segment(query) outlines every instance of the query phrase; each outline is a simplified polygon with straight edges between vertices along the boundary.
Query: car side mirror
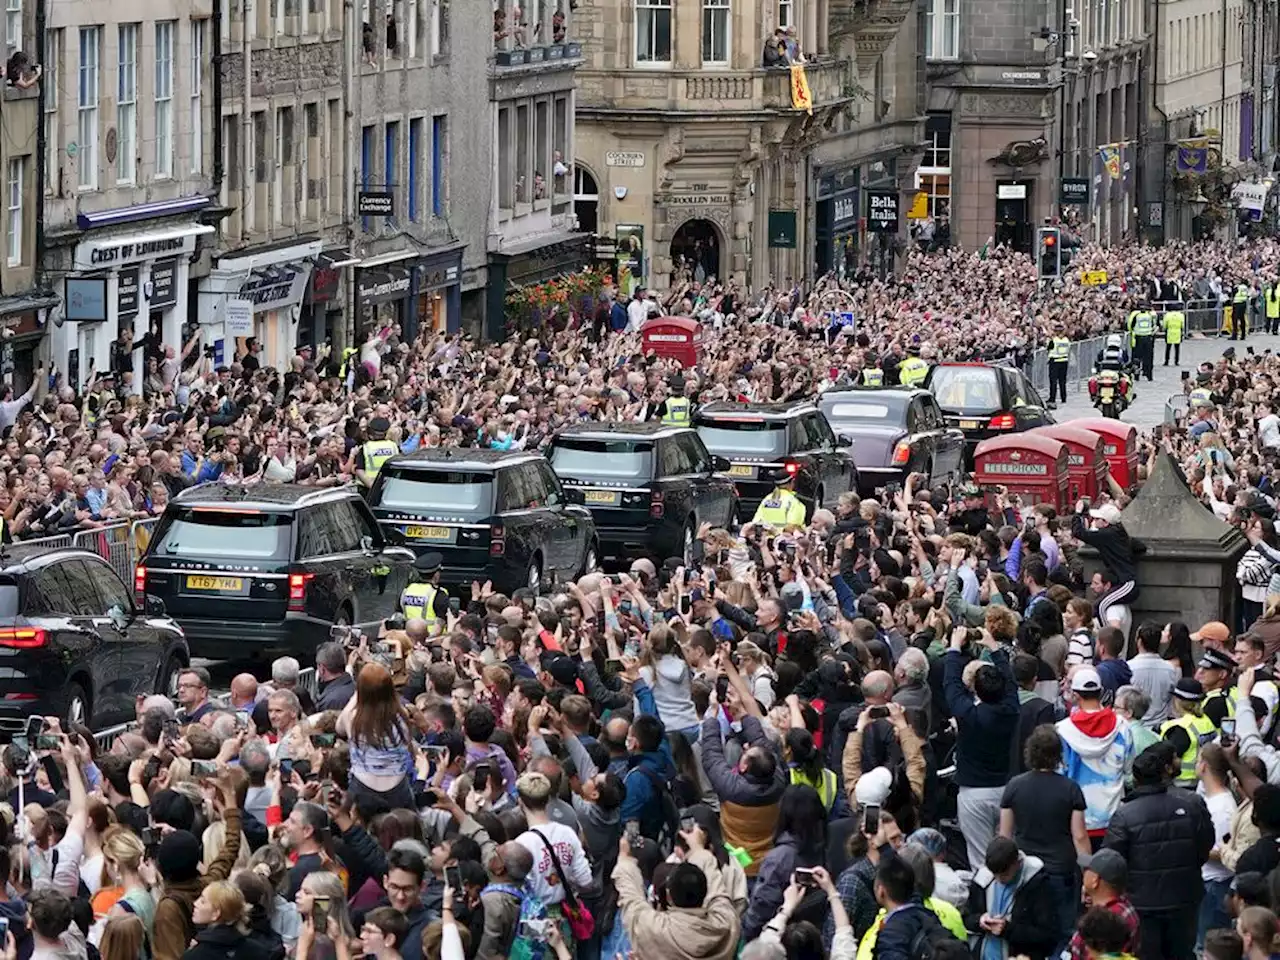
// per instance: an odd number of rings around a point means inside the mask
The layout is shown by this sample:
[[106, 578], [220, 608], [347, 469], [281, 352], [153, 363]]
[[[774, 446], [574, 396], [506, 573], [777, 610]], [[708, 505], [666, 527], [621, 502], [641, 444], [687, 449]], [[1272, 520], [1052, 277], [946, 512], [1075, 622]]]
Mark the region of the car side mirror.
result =
[[581, 505], [585, 504], [585, 495], [583, 491], [572, 487], [566, 487], [564, 490], [564, 499], [566, 503]]
[[843, 432], [836, 435], [839, 445], [847, 447], [855, 446], [855, 437], [851, 434]]
[[716, 455], [712, 457], [712, 462], [713, 470], [719, 472], [728, 472], [732, 467], [731, 461], [725, 457]]
[[150, 616], [163, 616], [167, 615], [167, 609], [164, 601], [161, 597], [150, 595], [146, 595], [144, 605], [144, 612]]

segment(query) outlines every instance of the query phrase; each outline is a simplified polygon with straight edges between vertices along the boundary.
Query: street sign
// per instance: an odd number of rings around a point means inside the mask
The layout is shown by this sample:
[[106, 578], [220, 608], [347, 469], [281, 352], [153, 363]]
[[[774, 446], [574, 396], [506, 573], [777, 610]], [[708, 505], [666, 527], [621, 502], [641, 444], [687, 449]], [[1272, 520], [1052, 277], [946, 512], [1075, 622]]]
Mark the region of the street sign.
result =
[[1099, 286], [1106, 285], [1109, 279], [1108, 272], [1102, 269], [1081, 272], [1081, 284], [1088, 286]]

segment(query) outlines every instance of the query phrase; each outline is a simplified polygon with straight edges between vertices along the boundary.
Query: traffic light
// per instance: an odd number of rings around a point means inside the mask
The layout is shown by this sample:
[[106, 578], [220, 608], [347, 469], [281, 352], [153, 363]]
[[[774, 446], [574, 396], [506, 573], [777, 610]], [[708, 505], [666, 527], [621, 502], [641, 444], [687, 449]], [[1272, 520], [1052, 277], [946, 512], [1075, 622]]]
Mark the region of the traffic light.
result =
[[1062, 260], [1061, 235], [1058, 227], [1050, 226], [1044, 226], [1037, 229], [1038, 273], [1040, 280], [1054, 280], [1060, 278], [1062, 271]]

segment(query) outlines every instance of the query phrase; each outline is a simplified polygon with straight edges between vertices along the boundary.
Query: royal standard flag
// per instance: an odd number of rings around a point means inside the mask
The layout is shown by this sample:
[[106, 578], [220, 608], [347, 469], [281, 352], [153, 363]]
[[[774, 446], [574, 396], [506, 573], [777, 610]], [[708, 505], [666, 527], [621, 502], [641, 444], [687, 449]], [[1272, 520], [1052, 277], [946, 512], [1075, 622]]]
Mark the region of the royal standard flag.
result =
[[793, 108], [797, 110], [803, 110], [812, 115], [813, 105], [811, 93], [803, 64], [792, 64], [790, 67], [791, 93]]

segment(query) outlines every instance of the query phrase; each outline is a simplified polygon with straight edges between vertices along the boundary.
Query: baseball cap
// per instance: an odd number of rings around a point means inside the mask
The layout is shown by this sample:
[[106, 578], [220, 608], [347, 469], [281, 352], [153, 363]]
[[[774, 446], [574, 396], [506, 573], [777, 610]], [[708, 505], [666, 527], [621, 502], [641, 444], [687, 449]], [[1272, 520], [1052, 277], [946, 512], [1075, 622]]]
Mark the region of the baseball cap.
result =
[[1115, 524], [1121, 521], [1121, 511], [1113, 504], [1107, 503], [1090, 510], [1090, 516], [1096, 519], [1102, 520], [1110, 524]]
[[1128, 871], [1126, 859], [1116, 850], [1104, 848], [1095, 853], [1078, 856], [1078, 864], [1081, 869], [1093, 872], [1102, 880], [1117, 891], [1122, 891], [1126, 888]]
[[1196, 632], [1191, 634], [1191, 639], [1202, 642], [1206, 641], [1221, 644], [1225, 644], [1229, 641], [1231, 633], [1226, 624], [1220, 621], [1210, 621], [1205, 624]]
[[1072, 675], [1071, 682], [1072, 691], [1078, 693], [1100, 693], [1102, 689], [1101, 677], [1094, 668], [1086, 666], [1076, 670]]

